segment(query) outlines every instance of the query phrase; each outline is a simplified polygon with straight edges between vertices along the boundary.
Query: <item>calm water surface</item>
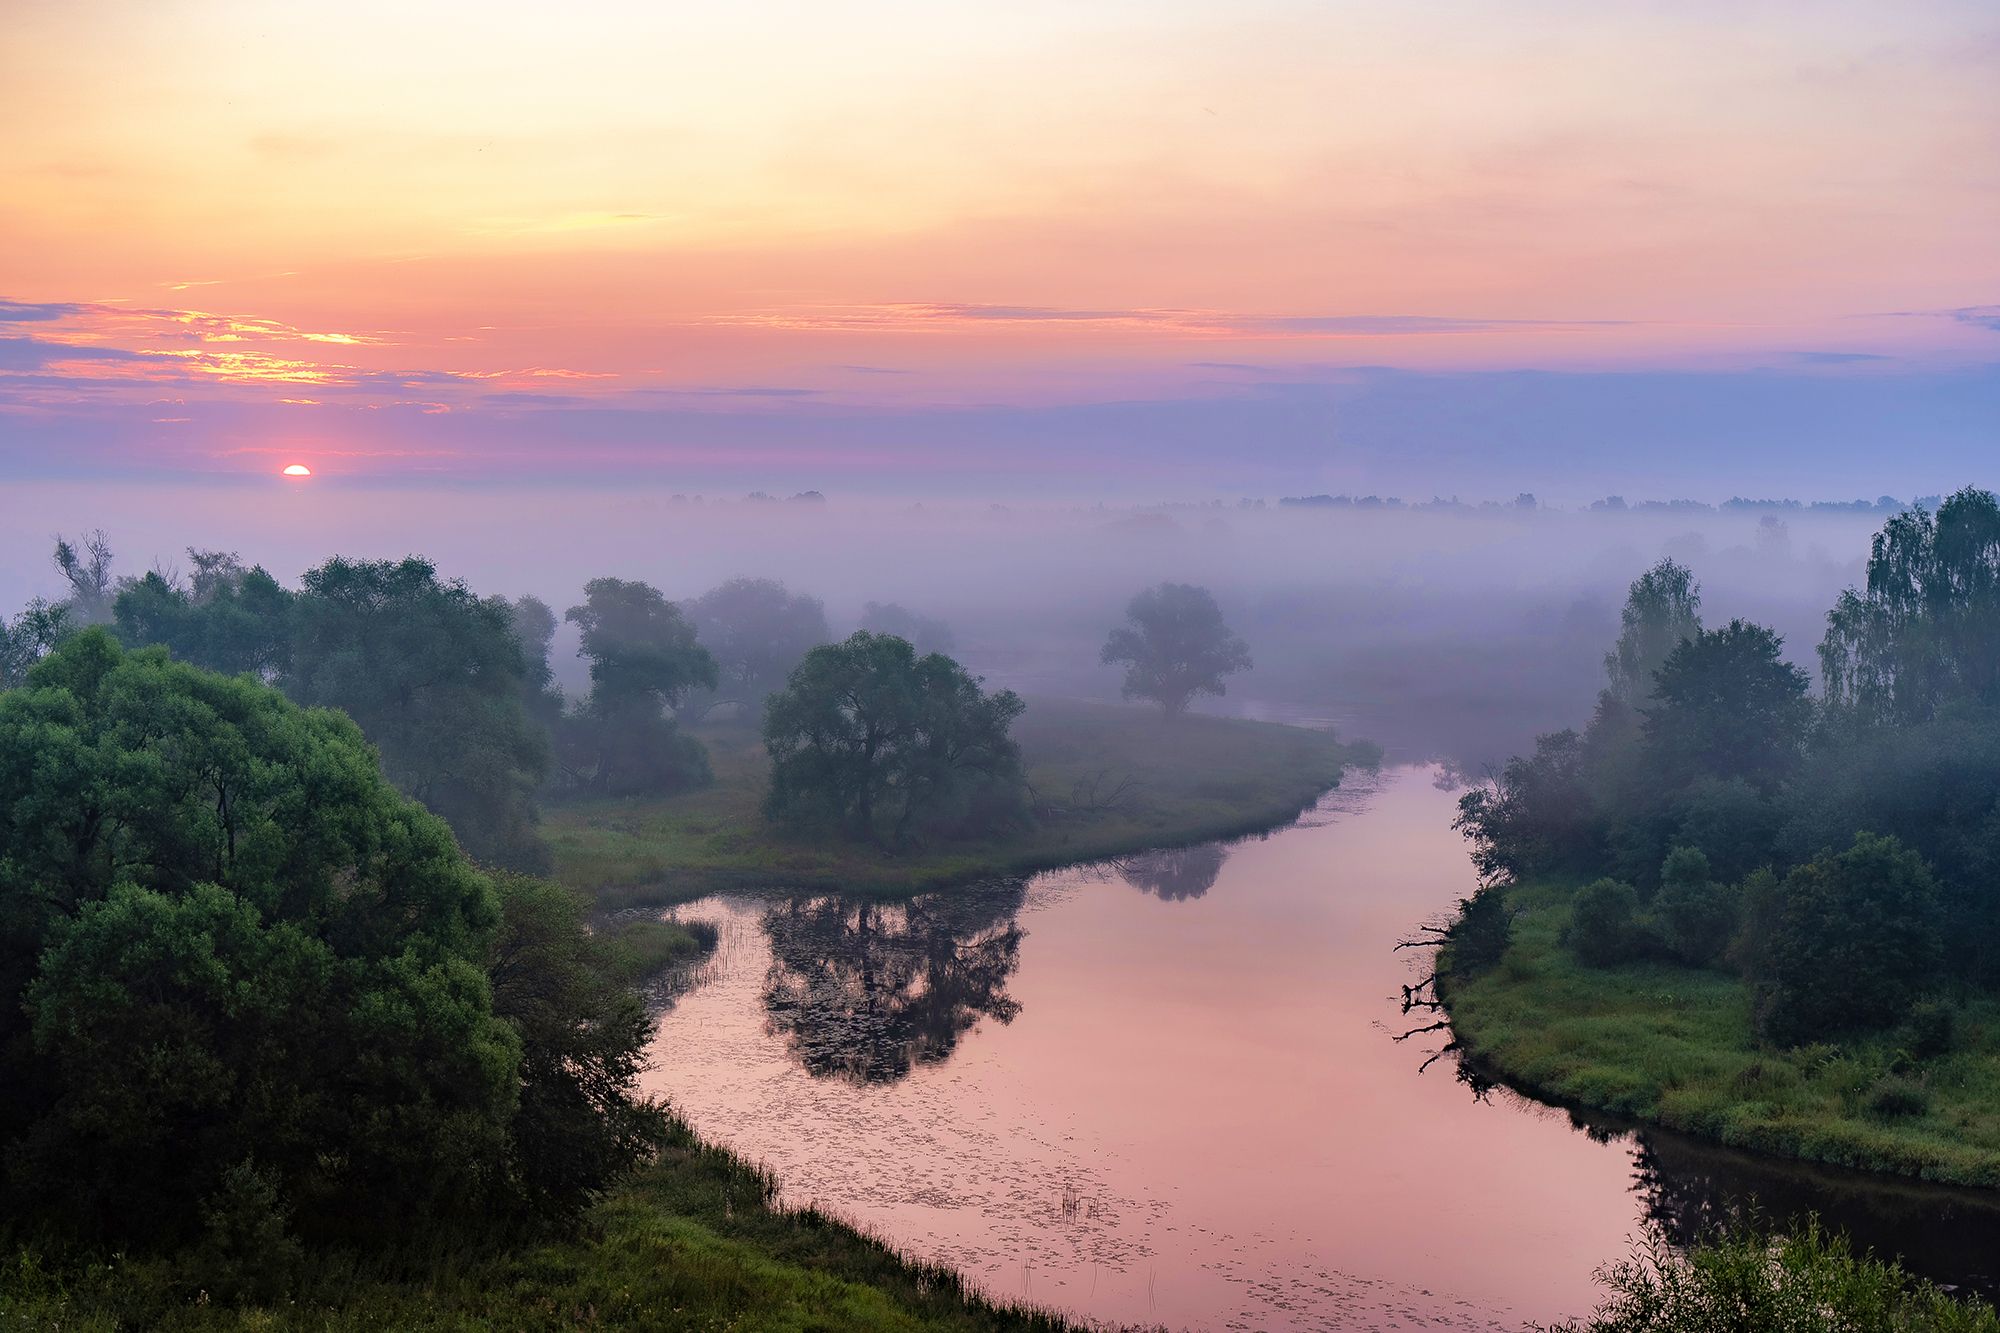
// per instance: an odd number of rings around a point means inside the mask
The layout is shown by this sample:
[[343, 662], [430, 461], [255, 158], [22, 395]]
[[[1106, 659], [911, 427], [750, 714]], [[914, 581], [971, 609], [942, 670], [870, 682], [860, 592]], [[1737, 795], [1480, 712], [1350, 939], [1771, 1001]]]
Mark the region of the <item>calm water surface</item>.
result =
[[787, 1203], [814, 1203], [921, 1257], [954, 1265], [994, 1295], [1035, 1301], [1101, 1323], [1215, 1329], [1507, 1329], [1589, 1308], [1592, 1268], [1623, 1254], [1651, 1217], [1680, 1232], [1756, 1196], [1780, 1211], [1814, 1208], [1876, 1244], [1926, 1255], [1942, 1277], [1975, 1278], [2000, 1239], [2000, 1215], [1985, 1194], [1929, 1191], [1780, 1166], [1664, 1136], [1595, 1128], [1502, 1091], [1477, 1098], [1446, 1059], [1420, 1075], [1425, 1037], [1401, 1043], [1400, 989], [1423, 962], [1391, 947], [1470, 887], [1464, 844], [1449, 828], [1454, 798], [1423, 768], [1350, 777], [1301, 823], [1266, 836], [884, 905], [837, 898], [709, 898], [679, 910], [723, 925], [717, 956], [662, 1020], [650, 1079], [702, 1132], [775, 1171]]

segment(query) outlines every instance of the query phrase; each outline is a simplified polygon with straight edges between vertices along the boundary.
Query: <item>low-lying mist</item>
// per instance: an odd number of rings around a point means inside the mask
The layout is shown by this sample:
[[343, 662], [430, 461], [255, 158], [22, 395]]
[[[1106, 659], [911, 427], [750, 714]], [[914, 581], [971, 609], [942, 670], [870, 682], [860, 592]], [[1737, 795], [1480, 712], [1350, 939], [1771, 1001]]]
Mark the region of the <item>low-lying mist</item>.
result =
[[[366, 489], [312, 483], [120, 490], [51, 483], [16, 488], [0, 546], [0, 607], [9, 615], [32, 597], [64, 591], [49, 557], [55, 534], [105, 530], [122, 576], [184, 566], [187, 546], [235, 551], [287, 582], [332, 554], [378, 559], [420, 553], [480, 594], [535, 595], [560, 612], [580, 600], [584, 581], [604, 574], [647, 581], [679, 601], [735, 576], [770, 577], [823, 600], [835, 635], [854, 629], [867, 602], [892, 602], [949, 624], [960, 660], [992, 682], [1033, 695], [1115, 698], [1120, 673], [1097, 660], [1105, 635], [1138, 589], [1167, 579], [1210, 587], [1256, 660], [1209, 709], [1326, 722], [1385, 744], [1394, 758], [1439, 758], [1472, 770], [1522, 749], [1535, 733], [1581, 722], [1593, 701], [1627, 584], [1664, 554], [1694, 567], [1710, 624], [1743, 615], [1779, 629], [1792, 659], [1811, 669], [1827, 606], [1859, 576], [1879, 514], [1799, 511], [1569, 512], [1544, 509], [1393, 510], [1241, 504], [1155, 507], [1001, 506], [947, 499], [915, 504], [840, 499], [697, 501], [656, 492]], [[575, 692], [586, 680], [567, 626], [554, 648], [558, 681]]]

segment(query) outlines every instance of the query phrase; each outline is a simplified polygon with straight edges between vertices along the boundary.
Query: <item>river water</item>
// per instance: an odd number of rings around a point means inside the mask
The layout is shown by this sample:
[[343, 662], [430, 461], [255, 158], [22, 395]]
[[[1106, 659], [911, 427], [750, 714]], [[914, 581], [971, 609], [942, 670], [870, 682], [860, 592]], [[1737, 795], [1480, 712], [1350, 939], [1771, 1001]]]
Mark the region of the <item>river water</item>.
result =
[[649, 1080], [705, 1135], [772, 1169], [788, 1204], [815, 1204], [917, 1256], [954, 1266], [995, 1297], [1024, 1299], [1102, 1324], [1224, 1329], [1508, 1329], [1589, 1309], [1593, 1268], [1622, 1256], [1650, 1224], [1676, 1235], [1750, 1202], [1783, 1215], [1812, 1210], [1949, 1281], [1982, 1280], [2000, 1246], [2000, 1208], [1991, 1197], [1790, 1167], [1661, 1135], [1593, 1124], [1462, 1077], [1450, 1057], [1420, 1069], [1440, 1037], [1394, 1038], [1428, 1017], [1403, 1015], [1399, 999], [1429, 953], [1392, 947], [1447, 911], [1472, 883], [1463, 842], [1449, 828], [1455, 796], [1434, 770], [1406, 765], [1348, 779], [1299, 822], [1260, 838], [1079, 868], [899, 902], [745, 895], [700, 900], [677, 911], [722, 925], [718, 952], [663, 1017]]

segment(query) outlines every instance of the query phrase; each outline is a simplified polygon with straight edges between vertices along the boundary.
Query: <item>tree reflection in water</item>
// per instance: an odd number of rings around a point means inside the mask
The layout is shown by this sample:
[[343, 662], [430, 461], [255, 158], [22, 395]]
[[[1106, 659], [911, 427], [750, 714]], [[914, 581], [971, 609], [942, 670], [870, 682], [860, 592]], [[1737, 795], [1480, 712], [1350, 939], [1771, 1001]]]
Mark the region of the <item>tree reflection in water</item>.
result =
[[1118, 863], [1120, 876], [1131, 886], [1156, 895], [1164, 901], [1176, 901], [1201, 897], [1213, 886], [1228, 855], [1227, 849], [1221, 843], [1208, 843], [1195, 846], [1155, 851], [1123, 859]]
[[786, 1036], [793, 1054], [810, 1074], [888, 1083], [906, 1076], [915, 1066], [947, 1060], [960, 1038], [986, 1016], [1008, 1024], [1020, 1010], [1005, 988], [1017, 966], [1022, 932], [1015, 919], [1027, 893], [1025, 881], [1013, 881], [924, 895], [902, 902], [879, 902], [836, 895], [793, 899], [769, 909], [762, 922], [774, 955], [763, 991], [769, 1029]]

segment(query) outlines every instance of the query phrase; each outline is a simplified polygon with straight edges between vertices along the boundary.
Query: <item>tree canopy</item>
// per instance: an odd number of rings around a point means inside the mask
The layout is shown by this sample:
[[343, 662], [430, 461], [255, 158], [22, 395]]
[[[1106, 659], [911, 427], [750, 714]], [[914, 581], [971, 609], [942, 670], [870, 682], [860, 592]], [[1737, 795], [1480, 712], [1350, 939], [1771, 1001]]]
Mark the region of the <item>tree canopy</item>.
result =
[[907, 640], [859, 631], [842, 643], [817, 647], [795, 668], [785, 689], [769, 697], [763, 734], [774, 765], [766, 808], [773, 817], [835, 829], [856, 838], [898, 847], [920, 836], [958, 836], [995, 831], [1026, 818], [1026, 787], [1018, 750], [1008, 731], [1025, 706], [1012, 691], [985, 692], [957, 663], [939, 653], [918, 657]]
[[1811, 719], [1808, 678], [1802, 670], [1782, 659], [1782, 639], [1771, 630], [1737, 619], [1717, 631], [1699, 630], [1679, 642], [1655, 674], [1653, 705], [1644, 711], [1647, 751], [1667, 781], [1689, 782], [1702, 777], [1773, 786], [1790, 772], [1799, 759]]
[[1210, 591], [1189, 584], [1163, 583], [1134, 596], [1127, 610], [1128, 625], [1112, 629], [1100, 657], [1105, 664], [1127, 667], [1120, 691], [1124, 697], [1157, 702], [1169, 716], [1180, 715], [1197, 695], [1224, 695], [1224, 677], [1247, 669], [1252, 665], [1248, 647], [1228, 629]]
[[397, 786], [446, 819], [468, 852], [489, 864], [532, 871], [548, 864], [537, 830], [536, 794], [550, 766], [548, 740], [525, 711], [527, 669], [508, 609], [476, 597], [461, 582], [441, 580], [427, 560], [353, 561], [337, 557], [306, 573], [294, 604], [295, 633], [290, 666], [281, 681], [286, 693], [303, 704], [338, 708], [355, 720], [380, 752], [384, 772]]
[[1669, 558], [1653, 566], [1631, 585], [1621, 616], [1621, 631], [1617, 642], [1605, 658], [1608, 693], [1629, 708], [1642, 708], [1652, 699], [1656, 675], [1679, 644], [1700, 631], [1700, 591], [1691, 569]]
[[600, 577], [586, 584], [586, 600], [565, 614], [582, 632], [582, 653], [589, 659], [592, 688], [589, 698], [563, 725], [564, 766], [582, 789], [607, 795], [669, 790], [706, 780], [709, 770], [700, 745], [680, 731], [670, 715], [693, 691], [717, 684], [717, 665], [680, 609], [647, 583]]
[[728, 580], [687, 604], [687, 612], [700, 641], [717, 663], [718, 680], [710, 685], [724, 698], [733, 698], [756, 710], [768, 694], [782, 687], [788, 675], [809, 650], [832, 639], [822, 603], [815, 597], [793, 593], [782, 583], [771, 579], [739, 578]]
[[[630, 1072], [646, 1031], [627, 1006], [577, 992], [547, 956], [584, 947], [579, 915], [518, 910], [463, 858], [442, 822], [388, 786], [354, 722], [328, 709], [301, 709], [251, 678], [218, 676], [91, 630], [67, 641], [0, 698], [0, 1187], [23, 1216], [110, 1240], [185, 1244], [221, 1199], [263, 1198], [276, 1224], [306, 1235], [365, 1234], [386, 1217], [466, 1223], [520, 1210], [530, 1194], [573, 1204], [633, 1160], [650, 1114], [632, 1095]], [[536, 1016], [528, 996], [561, 1010], [559, 1021]], [[598, 1144], [595, 1154], [554, 1151], [579, 1141]], [[580, 1079], [593, 1087], [592, 1101], [565, 1090]], [[557, 944], [523, 944], [537, 930]]]

